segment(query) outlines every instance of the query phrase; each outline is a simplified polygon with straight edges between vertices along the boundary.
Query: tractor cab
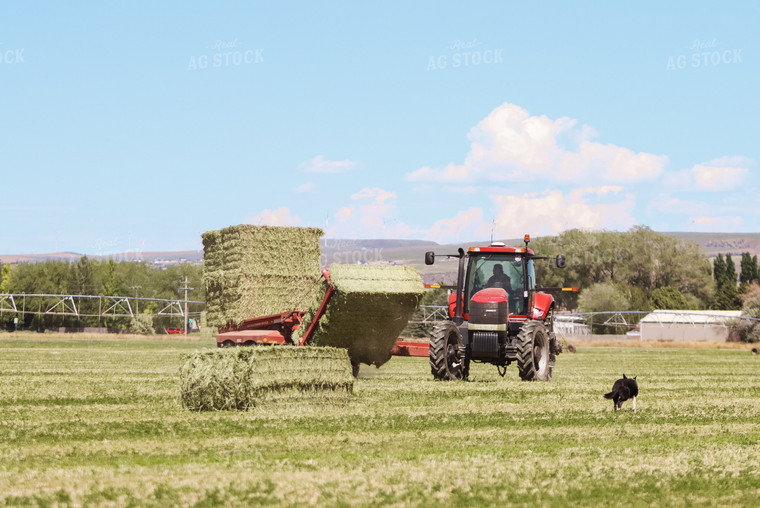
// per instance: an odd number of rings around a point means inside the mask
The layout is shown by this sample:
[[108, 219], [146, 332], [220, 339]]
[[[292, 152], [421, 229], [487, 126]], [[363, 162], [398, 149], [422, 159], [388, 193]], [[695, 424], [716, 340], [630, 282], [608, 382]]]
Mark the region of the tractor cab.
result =
[[514, 315], [525, 315], [529, 303], [528, 298], [531, 291], [535, 289], [535, 274], [533, 260], [520, 249], [495, 245], [488, 247], [470, 247], [466, 281], [464, 287], [464, 313], [468, 316], [471, 299], [479, 292], [485, 289], [497, 288], [504, 289], [507, 297], [509, 314]]

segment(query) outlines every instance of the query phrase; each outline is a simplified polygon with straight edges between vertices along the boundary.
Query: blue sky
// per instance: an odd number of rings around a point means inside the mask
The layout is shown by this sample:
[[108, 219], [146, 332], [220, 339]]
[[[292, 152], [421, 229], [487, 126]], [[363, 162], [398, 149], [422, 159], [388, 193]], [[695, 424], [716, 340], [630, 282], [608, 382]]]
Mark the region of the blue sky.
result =
[[0, 212], [0, 254], [70, 251], [90, 254], [199, 249], [202, 232], [241, 223], [324, 227], [330, 238], [412, 238], [454, 243], [497, 237], [554, 234], [569, 228], [624, 230], [637, 223], [662, 231], [760, 232], [759, 144], [760, 80], [760, 4], [753, 2], [597, 2], [256, 2], [4, 3], [0, 20]]

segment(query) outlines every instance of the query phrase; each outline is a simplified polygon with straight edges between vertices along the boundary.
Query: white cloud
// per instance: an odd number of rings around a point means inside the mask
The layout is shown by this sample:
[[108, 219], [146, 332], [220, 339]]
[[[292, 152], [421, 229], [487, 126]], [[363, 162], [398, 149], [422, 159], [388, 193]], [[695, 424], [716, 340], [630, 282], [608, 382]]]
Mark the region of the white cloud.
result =
[[408, 181], [420, 181], [424, 182], [431, 181], [445, 181], [449, 182], [454, 181], [462, 181], [467, 179], [468, 171], [466, 166], [458, 166], [450, 163], [447, 167], [442, 170], [433, 169], [429, 166], [424, 166], [421, 168], [405, 175], [404, 179]]
[[544, 116], [533, 116], [517, 105], [506, 103], [494, 110], [469, 131], [470, 149], [462, 165], [451, 164], [440, 170], [426, 165], [405, 175], [406, 181], [424, 181], [457, 182], [482, 180], [493, 181], [528, 181], [551, 178], [562, 180], [574, 180], [584, 178], [592, 178], [609, 182], [634, 182], [652, 180], [661, 174], [668, 161], [667, 157], [642, 152], [637, 154], [629, 149], [611, 144], [601, 144], [589, 140], [597, 134], [592, 127], [584, 126], [576, 128], [577, 120], [564, 117], [554, 120]]
[[306, 182], [296, 187], [295, 192], [300, 193], [304, 193], [313, 191], [315, 188], [315, 184], [312, 182]]
[[266, 209], [262, 211], [260, 215], [248, 220], [248, 222], [258, 225], [277, 226], [293, 226], [298, 225], [301, 221], [299, 217], [291, 214], [290, 210], [286, 207], [282, 207], [275, 210], [270, 210]]
[[588, 194], [606, 195], [611, 193], [613, 194], [617, 194], [623, 190], [623, 187], [619, 186], [601, 186], [597, 187], [585, 187], [576, 189], [572, 191], [572, 195], [581, 196]]
[[666, 194], [662, 194], [652, 198], [651, 202], [647, 207], [647, 214], [655, 216], [660, 220], [667, 217], [669, 221], [660, 225], [660, 229], [696, 231], [715, 231], [732, 232], [756, 229], [757, 225], [753, 222], [755, 215], [749, 211], [744, 201], [733, 199], [717, 200], [682, 199]]
[[707, 231], [734, 232], [741, 231], [744, 221], [742, 217], [738, 216], [696, 216], [691, 219], [691, 223], [688, 229], [692, 231]]
[[565, 179], [570, 179], [590, 177], [600, 177], [607, 181], [614, 182], [636, 182], [654, 179], [662, 173], [668, 161], [667, 157], [644, 153], [635, 153], [628, 149], [610, 144], [604, 145], [595, 142], [583, 141], [578, 152], [568, 152], [564, 153], [558, 165], [559, 172], [558, 177]]
[[749, 173], [749, 167], [754, 161], [745, 157], [736, 156], [718, 158], [697, 164], [690, 168], [675, 172], [669, 175], [664, 182], [667, 187], [681, 191], [704, 191], [715, 192], [735, 190], [744, 184]]
[[479, 186], [473, 185], [466, 185], [460, 184], [458, 185], [447, 185], [442, 188], [446, 191], [451, 193], [465, 195], [476, 194], [483, 194], [493, 190], [486, 187]]
[[[494, 238], [514, 238], [521, 237], [526, 233], [536, 236], [555, 235], [572, 228], [625, 230], [636, 224], [632, 214], [636, 198], [631, 194], [626, 194], [614, 202], [592, 203], [596, 196], [607, 196], [604, 200], [609, 201], [623, 190], [620, 186], [581, 187], [566, 195], [560, 190], [518, 195], [493, 195], [489, 196], [499, 208], [493, 220]], [[422, 230], [425, 239], [446, 243], [489, 239], [491, 232], [491, 221], [485, 220], [483, 210], [479, 207], [473, 207], [456, 213], [454, 217], [437, 221], [430, 229]]]
[[350, 207], [343, 207], [335, 214], [338, 219], [341, 220], [346, 220], [351, 218], [353, 214], [354, 209]]
[[386, 191], [382, 189], [377, 187], [372, 188], [365, 188], [358, 192], [352, 195], [351, 198], [353, 200], [366, 199], [364, 198], [372, 199], [382, 206], [387, 200], [396, 198], [395, 192]]
[[453, 218], [440, 220], [436, 221], [430, 229], [421, 231], [427, 239], [443, 243], [448, 243], [460, 241], [484, 239], [490, 237], [490, 230], [489, 223], [483, 220], [483, 210], [477, 206], [472, 208], [458, 212]]
[[330, 173], [335, 174], [348, 172], [357, 167], [357, 162], [349, 160], [333, 161], [325, 159], [323, 155], [318, 155], [313, 158], [300, 164], [299, 169], [304, 172], [323, 173]]
[[351, 196], [351, 200], [358, 201], [355, 205], [341, 208], [334, 216], [335, 220], [330, 222], [331, 226], [326, 229], [326, 235], [335, 238], [408, 238], [412, 233], [412, 229], [397, 218], [396, 193], [375, 187], [363, 189]]
[[722, 158], [695, 165], [690, 171], [695, 179], [697, 185], [701, 190], [720, 191], [731, 190], [735, 189], [741, 185], [744, 178], [749, 172], [748, 168], [749, 160], [739, 157], [732, 158]]
[[702, 215], [706, 213], [711, 213], [710, 208], [715, 208], [702, 201], [694, 200], [685, 200], [665, 194], [653, 197], [647, 208], [647, 212], [660, 215], [664, 213], [670, 214], [691, 215]]
[[636, 201], [633, 195], [627, 193], [623, 200], [611, 203], [592, 204], [587, 197], [589, 194], [602, 195], [612, 192], [616, 194], [620, 191], [605, 187], [595, 188], [591, 187], [574, 191], [566, 196], [559, 190], [553, 190], [541, 193], [517, 195], [497, 195], [491, 196], [499, 208], [495, 221], [495, 237], [519, 237], [526, 233], [537, 236], [554, 235], [570, 228], [626, 230], [637, 223], [631, 214]]

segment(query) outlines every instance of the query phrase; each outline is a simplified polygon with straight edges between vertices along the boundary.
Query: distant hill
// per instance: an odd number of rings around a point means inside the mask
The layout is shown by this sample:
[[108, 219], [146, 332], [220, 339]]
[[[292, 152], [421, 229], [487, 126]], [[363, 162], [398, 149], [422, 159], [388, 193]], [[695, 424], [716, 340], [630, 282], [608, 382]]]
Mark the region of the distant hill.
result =
[[753, 255], [760, 255], [760, 233], [704, 233], [682, 232], [663, 233], [681, 239], [691, 241], [699, 245], [709, 257], [716, 257], [718, 253], [726, 254], [739, 255], [744, 252], [748, 252]]
[[432, 241], [418, 240], [390, 239], [374, 239], [366, 240], [344, 239], [338, 239], [322, 238], [320, 241], [323, 250], [328, 249], [366, 248], [398, 248], [428, 246], [435, 246], [440, 244]]
[[43, 261], [52, 260], [61, 260], [74, 261], [80, 258], [83, 255], [76, 253], [64, 252], [62, 253], [34, 254], [14, 255], [0, 255], [0, 263], [22, 263]]
[[[174, 264], [187, 262], [194, 263], [200, 263], [203, 259], [203, 251], [199, 250], [193, 251], [155, 252], [134, 252], [116, 253], [108, 255], [86, 255], [91, 259], [95, 259], [102, 260], [111, 258], [117, 261], [143, 261], [152, 264]], [[0, 254], [0, 263], [16, 263], [41, 262], [50, 260], [59, 261], [75, 261], [81, 258], [84, 254], [67, 252], [65, 253], [31, 254], [19, 255], [4, 255]]]
[[[466, 247], [473, 245], [487, 245], [488, 240], [445, 245], [430, 241], [418, 240], [379, 239], [363, 240], [325, 238], [321, 240], [322, 250], [322, 266], [328, 266], [334, 263], [391, 264], [414, 266], [419, 269], [426, 283], [443, 281], [449, 282], [455, 277], [456, 261], [438, 258], [433, 266], [424, 266], [424, 253], [429, 250], [434, 250], [438, 254], [455, 254], [459, 246]], [[719, 253], [730, 253], [734, 256], [747, 252], [760, 255], [760, 233], [710, 233], [670, 232], [664, 234], [698, 244], [709, 257], [715, 257]], [[203, 258], [203, 250], [172, 252], [138, 252], [118, 253], [105, 256], [88, 256], [94, 259], [106, 259], [111, 258], [117, 261], [142, 261], [160, 266], [182, 263], [201, 263]], [[20, 263], [53, 260], [75, 261], [83, 255], [77, 253], [66, 252], [60, 253], [18, 255], [0, 255], [0, 263]], [[516, 246], [522, 245], [522, 239], [501, 240], [506, 244]]]

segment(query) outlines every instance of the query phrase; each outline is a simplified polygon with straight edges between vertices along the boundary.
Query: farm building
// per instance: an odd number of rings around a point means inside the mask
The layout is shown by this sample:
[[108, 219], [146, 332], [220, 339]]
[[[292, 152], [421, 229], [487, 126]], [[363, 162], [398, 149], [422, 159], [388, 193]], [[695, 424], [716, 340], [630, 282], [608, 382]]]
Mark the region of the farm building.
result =
[[656, 310], [645, 316], [639, 323], [641, 336], [641, 340], [706, 341], [725, 342], [728, 336], [728, 325], [732, 319], [741, 316], [742, 311], [676, 311]]

